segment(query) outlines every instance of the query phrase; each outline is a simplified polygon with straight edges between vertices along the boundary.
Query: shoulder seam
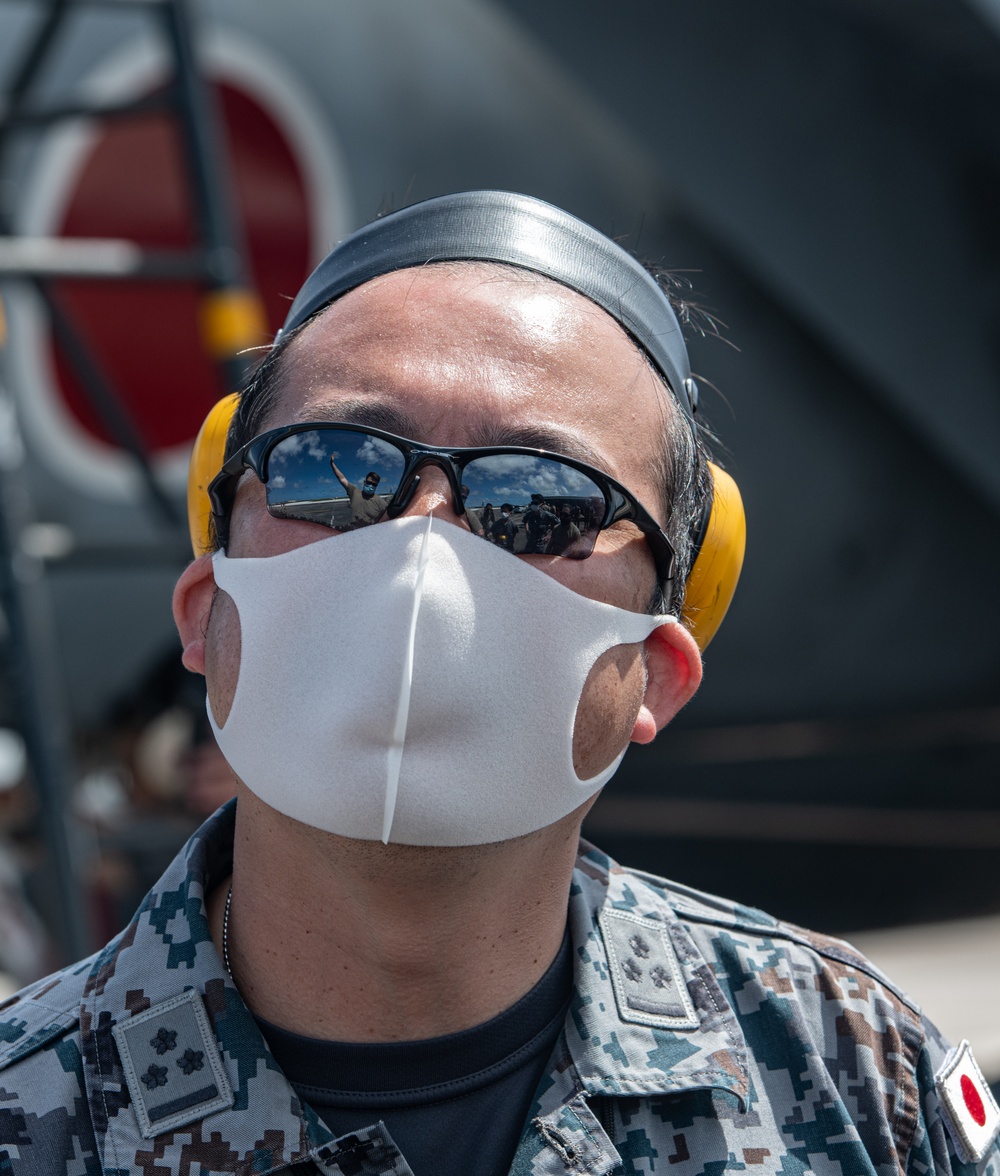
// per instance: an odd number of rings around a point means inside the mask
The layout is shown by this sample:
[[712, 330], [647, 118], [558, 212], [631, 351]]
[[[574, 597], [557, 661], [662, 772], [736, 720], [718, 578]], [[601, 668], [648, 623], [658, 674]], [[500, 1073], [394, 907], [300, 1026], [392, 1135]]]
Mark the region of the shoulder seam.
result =
[[909, 1172], [909, 1160], [919, 1125], [920, 1109], [920, 1086], [917, 1072], [921, 1053], [926, 1047], [926, 1034], [918, 1013], [918, 1021], [916, 1025], [911, 1025], [912, 1037], [901, 1026], [900, 1034], [909, 1051], [910, 1071], [912, 1083], [912, 1094], [905, 1107], [899, 1107], [893, 1116], [894, 1134], [905, 1170]]
[[734, 918], [730, 921], [718, 920], [683, 907], [670, 904], [679, 918], [708, 925], [713, 924], [725, 929], [736, 930], [786, 940], [806, 949], [822, 958], [827, 958], [856, 968], [893, 994], [913, 1014], [919, 1019], [922, 1013], [919, 1005], [862, 956], [843, 951], [831, 946], [819, 945], [784, 924], [762, 925]]
[[[740, 917], [740, 906], [708, 894], [694, 893], [695, 901], [704, 900], [706, 910], [690, 907], [671, 881], [641, 870], [625, 868], [621, 871], [659, 892], [656, 896], [678, 919], [759, 936], [781, 939], [801, 947], [817, 956], [856, 968], [888, 991], [919, 1021], [922, 1015], [919, 1005], [886, 976], [872, 963], [858, 953], [842, 951], [832, 945], [815, 943], [791, 925], [780, 921], [762, 911], [760, 921]], [[710, 905], [713, 901], [719, 904], [715, 910]]]

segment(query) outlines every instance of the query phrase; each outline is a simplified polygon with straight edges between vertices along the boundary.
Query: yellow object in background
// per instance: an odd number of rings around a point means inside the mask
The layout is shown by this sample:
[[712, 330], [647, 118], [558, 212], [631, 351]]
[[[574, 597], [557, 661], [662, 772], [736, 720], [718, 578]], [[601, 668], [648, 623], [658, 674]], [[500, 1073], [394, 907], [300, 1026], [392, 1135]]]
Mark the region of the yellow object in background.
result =
[[266, 318], [260, 298], [251, 290], [241, 287], [228, 287], [210, 291], [203, 297], [201, 307], [201, 326], [204, 343], [210, 355], [216, 359], [228, 359], [245, 349], [265, 342], [268, 335]]

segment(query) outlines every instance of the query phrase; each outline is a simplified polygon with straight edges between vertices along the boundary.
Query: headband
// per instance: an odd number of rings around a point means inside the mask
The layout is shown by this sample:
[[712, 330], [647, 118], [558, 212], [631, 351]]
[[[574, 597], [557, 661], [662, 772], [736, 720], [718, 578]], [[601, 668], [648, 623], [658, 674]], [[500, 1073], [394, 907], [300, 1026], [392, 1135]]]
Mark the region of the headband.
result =
[[380, 218], [342, 240], [315, 269], [296, 296], [279, 336], [296, 328], [336, 298], [379, 275], [439, 261], [474, 260], [510, 264], [544, 275], [587, 297], [614, 318], [645, 351], [663, 376], [688, 417], [693, 419], [698, 399], [680, 326], [666, 294], [638, 261], [605, 235], [565, 211], [535, 197], [496, 191], [473, 191], [429, 199]]

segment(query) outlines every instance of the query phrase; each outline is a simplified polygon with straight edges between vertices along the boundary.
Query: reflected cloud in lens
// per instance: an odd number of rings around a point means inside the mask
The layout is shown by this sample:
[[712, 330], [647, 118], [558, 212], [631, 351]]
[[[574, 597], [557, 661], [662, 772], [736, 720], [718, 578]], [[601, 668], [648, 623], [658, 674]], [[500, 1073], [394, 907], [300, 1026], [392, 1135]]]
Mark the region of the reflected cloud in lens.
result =
[[524, 455], [499, 455], [475, 460], [466, 467], [465, 476], [471, 487], [471, 497], [483, 501], [490, 498], [509, 498], [515, 502], [526, 502], [533, 493], [549, 497], [595, 498], [603, 500], [599, 490], [589, 477], [569, 466], [546, 459]]
[[380, 465], [401, 470], [403, 465], [402, 454], [390, 443], [380, 438], [368, 436], [357, 450], [356, 455], [357, 459], [376, 468]]

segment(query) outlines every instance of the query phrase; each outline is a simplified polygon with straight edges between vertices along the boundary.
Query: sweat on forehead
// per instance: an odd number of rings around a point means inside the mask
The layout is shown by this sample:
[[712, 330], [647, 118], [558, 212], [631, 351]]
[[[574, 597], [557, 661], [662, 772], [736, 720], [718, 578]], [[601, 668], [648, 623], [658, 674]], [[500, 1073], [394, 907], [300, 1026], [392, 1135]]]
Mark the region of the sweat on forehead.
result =
[[469, 354], [479, 357], [462, 411], [472, 414], [480, 400], [492, 417], [514, 402], [508, 395], [504, 404], [494, 404], [492, 394], [501, 392], [504, 382], [544, 395], [539, 375], [556, 371], [562, 386], [586, 385], [594, 370], [605, 381], [604, 354], [615, 354], [615, 386], [605, 384], [607, 396], [642, 397], [652, 391], [670, 398], [661, 379], [647, 379], [651, 364], [618, 323], [588, 299], [545, 277], [506, 265], [477, 262], [446, 262], [384, 274], [349, 292], [308, 320], [282, 349], [280, 385], [282, 394], [267, 414], [267, 426], [310, 417], [310, 404], [321, 409], [326, 395], [334, 389], [372, 396], [409, 387], [415, 397], [425, 388], [442, 390], [466, 367]]

